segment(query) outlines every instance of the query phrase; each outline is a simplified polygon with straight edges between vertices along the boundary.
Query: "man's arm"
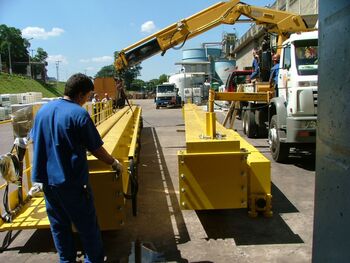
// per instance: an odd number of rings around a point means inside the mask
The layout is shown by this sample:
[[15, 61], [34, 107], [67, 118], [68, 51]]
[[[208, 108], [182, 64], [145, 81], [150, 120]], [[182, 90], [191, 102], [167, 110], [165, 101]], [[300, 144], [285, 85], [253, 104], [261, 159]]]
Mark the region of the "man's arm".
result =
[[114, 170], [118, 172], [118, 174], [122, 174], [123, 170], [123, 167], [121, 163], [107, 152], [103, 146], [102, 146], [97, 149], [91, 152], [96, 158], [104, 162], [109, 165], [111, 165]]
[[109, 165], [112, 165], [114, 161], [114, 158], [107, 152], [103, 146], [102, 146], [97, 149], [91, 152], [96, 158], [104, 162]]

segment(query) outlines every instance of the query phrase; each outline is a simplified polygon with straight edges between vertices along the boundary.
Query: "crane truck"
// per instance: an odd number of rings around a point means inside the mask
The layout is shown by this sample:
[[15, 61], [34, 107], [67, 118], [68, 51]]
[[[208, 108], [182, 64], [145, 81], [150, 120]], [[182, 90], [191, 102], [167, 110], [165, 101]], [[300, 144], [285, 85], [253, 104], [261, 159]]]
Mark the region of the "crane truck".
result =
[[[268, 111], [258, 111], [246, 109], [246, 119], [245, 123], [250, 130], [250, 137], [255, 136], [257, 128], [268, 130], [271, 152], [275, 161], [283, 161], [288, 155], [290, 146], [299, 144], [308, 145], [315, 143], [316, 108], [317, 100], [317, 77], [317, 59], [312, 63], [299, 61], [296, 52], [303, 48], [312, 47], [317, 50], [317, 32], [307, 33], [316, 29], [307, 25], [302, 16], [293, 13], [249, 5], [236, 0], [232, 0], [224, 2], [220, 2], [189, 17], [181, 20], [159, 31], [120, 51], [114, 63], [117, 71], [122, 71], [158, 53], [164, 55], [167, 50], [215, 27], [222, 24], [234, 24], [238, 22], [253, 22], [264, 27], [267, 31], [278, 35], [277, 53], [281, 53], [282, 66], [279, 77], [280, 96], [267, 101]], [[273, 92], [272, 88], [263, 88], [257, 84], [255, 90], [249, 93]], [[251, 106], [255, 105], [256, 101], [252, 96]], [[240, 100], [247, 100], [248, 97], [243, 95]], [[249, 19], [239, 19], [243, 16]], [[291, 33], [296, 33], [290, 38]]]
[[[316, 141], [317, 107], [317, 93], [318, 31], [309, 32], [295, 33], [282, 43], [280, 50], [280, 66], [278, 77], [278, 91], [273, 91], [279, 95], [273, 97], [269, 102], [258, 102], [252, 101], [246, 102], [242, 102], [243, 130], [246, 135], [250, 138], [263, 137], [267, 135], [271, 153], [274, 160], [281, 162], [285, 161], [288, 157], [290, 148], [303, 149], [314, 151]], [[254, 84], [242, 84], [244, 92], [256, 92], [269, 85], [267, 82], [257, 82]], [[261, 78], [262, 81], [268, 81], [268, 79]]]

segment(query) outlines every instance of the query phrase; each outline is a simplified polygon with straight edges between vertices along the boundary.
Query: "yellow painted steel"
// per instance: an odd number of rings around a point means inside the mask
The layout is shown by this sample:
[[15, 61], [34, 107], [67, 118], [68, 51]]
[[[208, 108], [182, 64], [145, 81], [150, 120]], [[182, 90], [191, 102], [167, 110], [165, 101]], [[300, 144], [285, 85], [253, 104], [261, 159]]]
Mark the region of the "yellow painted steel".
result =
[[237, 101], [256, 101], [269, 102], [269, 101], [271, 97], [271, 93], [269, 92], [247, 93], [249, 92], [216, 92], [215, 95], [215, 100]]
[[[97, 160], [94, 156], [88, 155], [88, 161], [90, 176], [90, 183], [93, 190], [96, 210], [99, 223], [102, 230], [107, 230], [118, 229], [122, 227], [125, 221], [125, 202], [124, 193], [127, 193], [129, 186], [129, 182], [128, 165], [132, 160], [136, 161], [138, 152], [138, 144], [141, 127], [141, 108], [133, 105], [132, 109], [125, 107], [112, 115], [111, 111], [97, 127], [98, 130], [104, 142], [104, 146], [109, 153], [122, 162], [124, 169], [123, 174], [117, 178], [115, 171], [111, 170], [111, 167]], [[27, 229], [49, 228], [49, 221], [47, 217], [45, 206], [45, 201], [43, 196], [33, 197], [21, 210], [11, 223], [3, 222], [0, 218], [0, 231]], [[24, 171], [29, 189], [31, 186], [31, 166], [28, 150], [25, 157], [26, 168]], [[18, 190], [10, 191], [9, 198], [10, 209], [14, 209], [18, 204]], [[27, 189], [23, 187], [23, 192], [24, 199], [27, 195]], [[0, 189], [5, 188], [3, 184]]]
[[111, 167], [98, 160], [93, 156], [88, 156], [88, 160], [90, 175], [90, 181], [95, 197], [95, 205], [97, 212], [99, 222], [101, 230], [109, 230], [121, 228], [124, 224], [125, 220], [125, 202], [124, 193], [128, 192], [130, 182], [129, 181], [128, 167], [131, 161], [137, 159], [137, 146], [138, 137], [134, 137], [140, 135], [140, 129], [141, 109], [136, 106], [132, 106], [132, 110], [125, 107], [124, 109], [105, 121], [104, 125], [98, 126], [98, 130], [103, 136], [104, 146], [107, 152], [122, 162], [124, 168], [123, 173], [120, 177], [116, 178], [115, 172], [111, 170]]
[[34, 197], [29, 203], [24, 206], [20, 214], [10, 223], [6, 223], [2, 222], [0, 229], [0, 231], [16, 230], [25, 229], [40, 229], [49, 227], [49, 223], [46, 212], [45, 202], [43, 197]]
[[186, 136], [186, 149], [178, 152], [180, 203], [182, 209], [191, 209], [195, 210], [208, 209], [243, 208], [248, 207], [250, 216], [256, 216], [258, 211], [262, 211], [267, 216], [271, 216], [271, 193], [270, 170], [270, 161], [266, 158], [256, 149], [242, 138], [235, 131], [225, 128], [216, 121], [216, 133], [214, 138], [204, 135], [207, 121], [205, 112], [195, 105], [191, 104], [186, 104], [183, 110], [185, 122]]

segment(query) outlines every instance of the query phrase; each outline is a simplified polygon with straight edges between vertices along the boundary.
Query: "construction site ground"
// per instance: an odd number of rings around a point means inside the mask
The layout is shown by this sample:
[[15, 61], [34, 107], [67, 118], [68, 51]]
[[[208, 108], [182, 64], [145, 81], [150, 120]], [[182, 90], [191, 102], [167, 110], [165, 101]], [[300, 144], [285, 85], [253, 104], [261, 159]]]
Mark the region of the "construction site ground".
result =
[[[157, 256], [159, 261], [166, 262], [311, 262], [313, 226], [315, 158], [307, 153], [291, 155], [290, 160], [283, 165], [273, 161], [268, 148], [267, 139], [249, 139], [250, 143], [260, 150], [271, 162], [273, 209], [274, 214], [272, 218], [249, 218], [246, 209], [201, 211], [181, 211], [179, 204], [178, 169], [177, 164], [177, 151], [185, 148], [185, 128], [180, 108], [156, 109], [153, 100], [137, 100], [133, 102], [141, 105], [143, 112], [144, 127], [142, 133], [139, 166], [138, 216], [133, 218], [130, 203], [124, 227], [120, 230], [103, 233], [103, 239], [108, 262], [134, 262], [133, 244], [137, 240], [154, 252], [153, 257]], [[59, 262], [57, 257], [49, 229], [43, 230], [26, 230], [13, 232], [14, 239], [9, 247], [0, 253], [0, 262], [36, 262]], [[12, 145], [12, 133], [10, 124], [2, 124], [0, 128], [0, 155], [8, 151]], [[242, 134], [241, 121], [237, 120], [234, 128]], [[80, 241], [77, 236], [78, 255], [82, 261]], [[224, 112], [217, 112], [218, 119], [223, 119]], [[5, 235], [4, 231], [0, 236], [0, 243]]]

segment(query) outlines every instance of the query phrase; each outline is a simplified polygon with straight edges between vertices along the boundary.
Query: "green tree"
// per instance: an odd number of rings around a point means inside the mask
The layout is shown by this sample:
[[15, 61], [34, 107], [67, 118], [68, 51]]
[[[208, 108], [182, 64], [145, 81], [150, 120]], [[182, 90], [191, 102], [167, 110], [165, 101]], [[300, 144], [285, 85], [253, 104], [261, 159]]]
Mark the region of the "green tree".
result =
[[95, 76], [96, 77], [111, 77], [115, 76], [116, 72], [115, 73], [115, 68], [113, 64], [110, 65], [106, 66], [105, 66], [100, 69]]
[[144, 81], [140, 79], [134, 79], [131, 84], [130, 90], [138, 91], [142, 91], [143, 89], [144, 86], [145, 88], [145, 81]]
[[168, 75], [164, 74], [163, 74], [159, 76], [159, 84], [161, 84], [168, 81]]
[[[140, 74], [141, 69], [142, 71], [142, 67], [139, 65], [141, 64], [138, 64], [119, 72], [116, 72], [116, 77], [123, 80], [126, 88], [126, 90], [130, 90], [132, 85], [132, 83]], [[114, 58], [116, 59], [118, 57], [119, 51], [115, 51], [117, 52], [114, 52]]]
[[13, 27], [9, 27], [4, 24], [0, 24], [0, 52], [3, 66], [9, 71], [10, 65], [9, 52], [11, 59], [11, 64], [13, 73], [25, 74], [27, 67], [29, 63], [29, 56], [27, 48], [31, 45], [28, 40], [22, 37], [21, 32], [19, 29]]
[[36, 79], [38, 75], [40, 75], [42, 80], [45, 80], [46, 78], [46, 67], [48, 63], [47, 63], [46, 59], [48, 58], [48, 54], [44, 49], [39, 47], [37, 50], [36, 55], [31, 59], [32, 61], [32, 73], [35, 79]]
[[146, 84], [146, 87], [148, 91], [155, 91], [157, 85], [159, 85], [159, 79], [153, 79], [149, 80]]

